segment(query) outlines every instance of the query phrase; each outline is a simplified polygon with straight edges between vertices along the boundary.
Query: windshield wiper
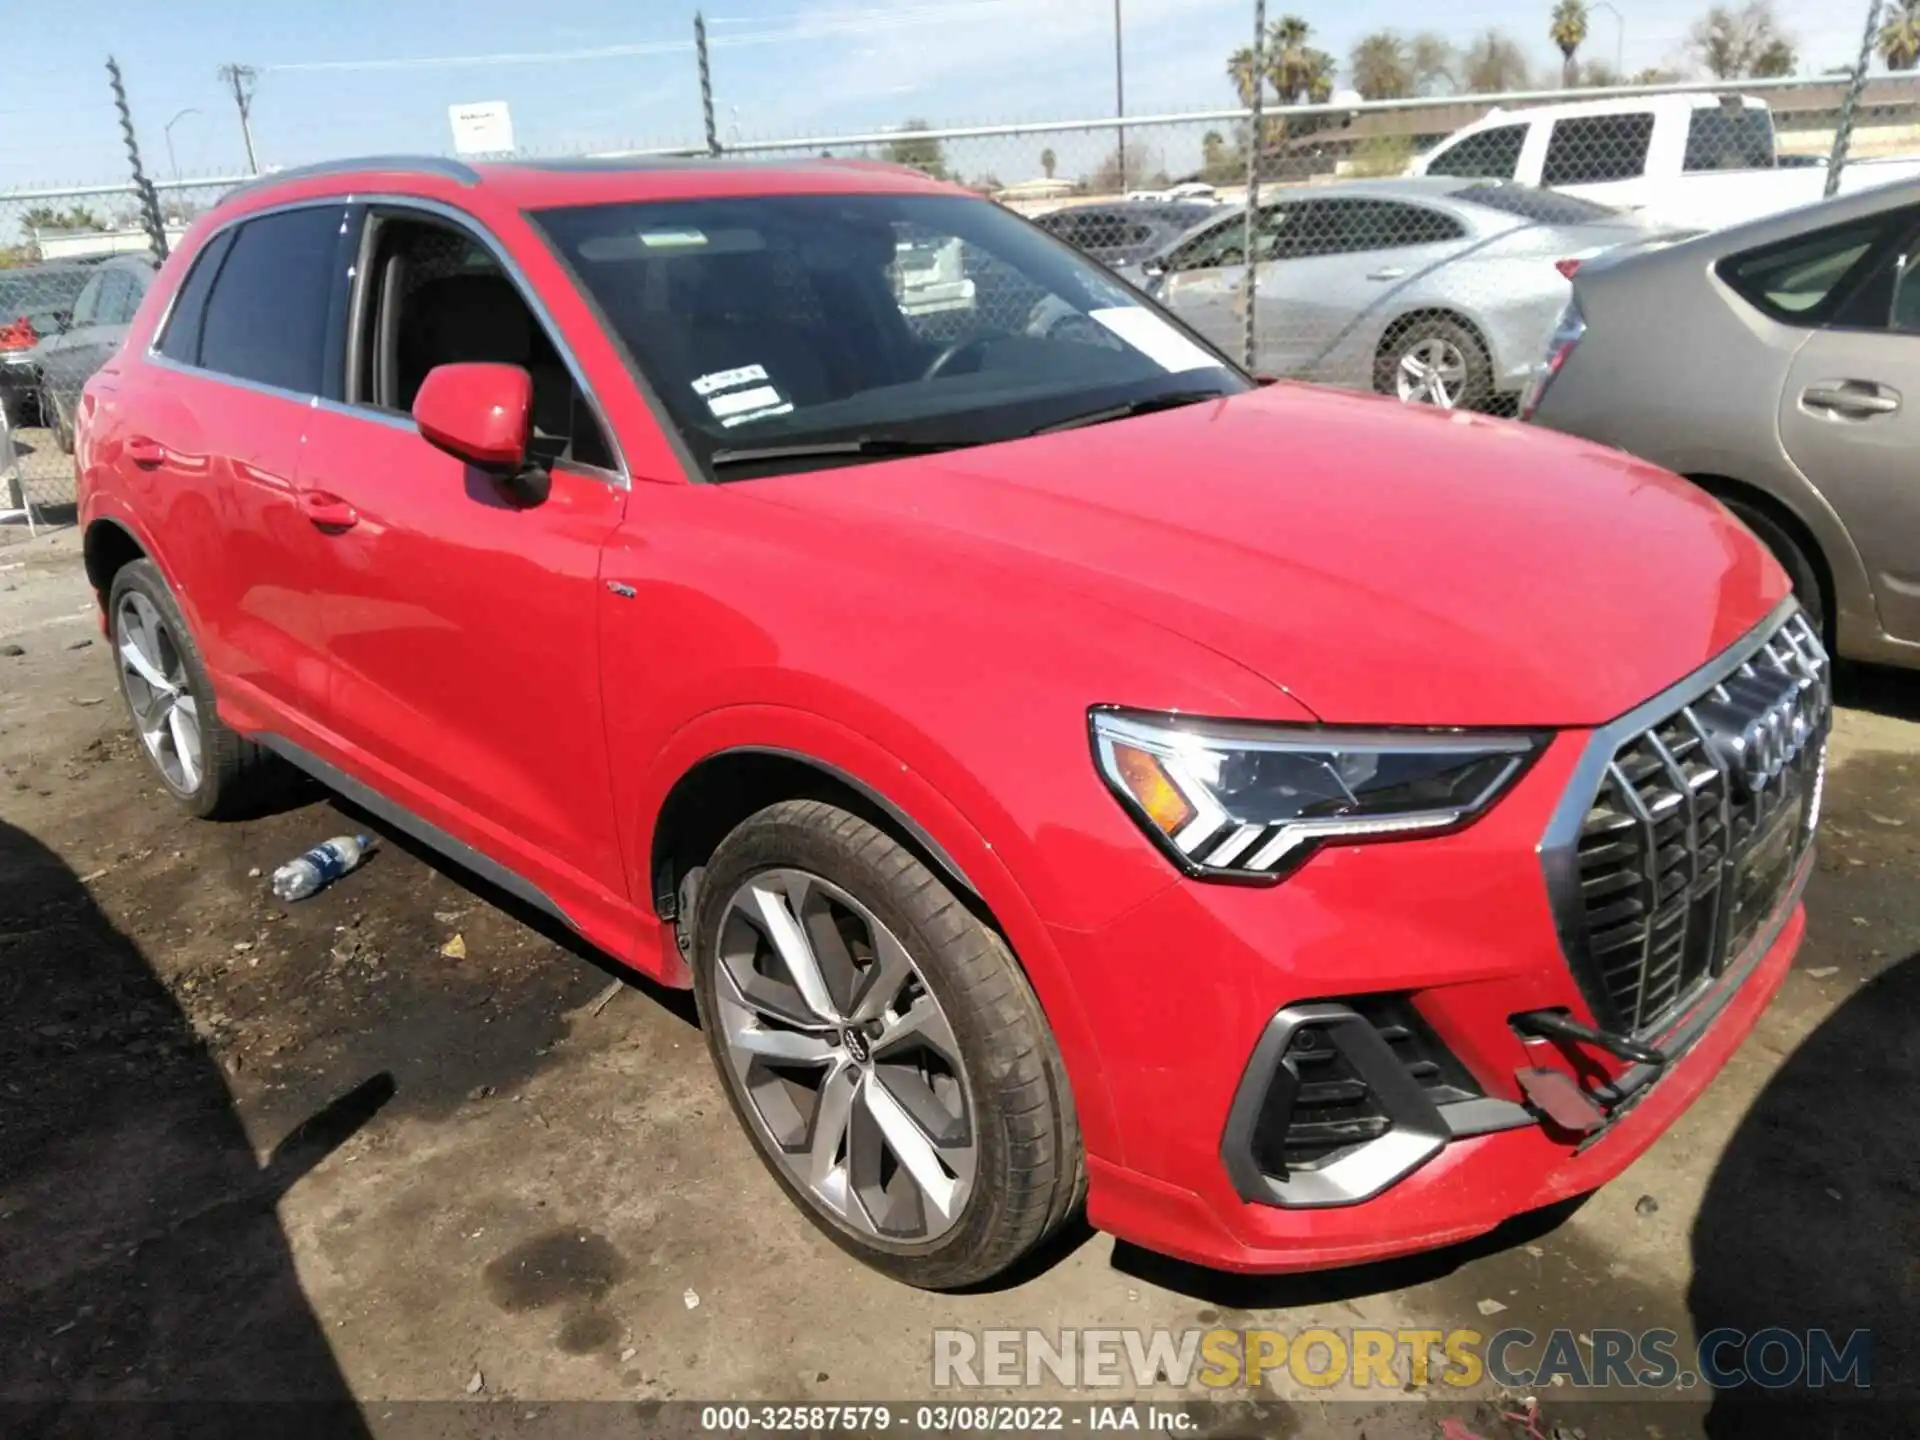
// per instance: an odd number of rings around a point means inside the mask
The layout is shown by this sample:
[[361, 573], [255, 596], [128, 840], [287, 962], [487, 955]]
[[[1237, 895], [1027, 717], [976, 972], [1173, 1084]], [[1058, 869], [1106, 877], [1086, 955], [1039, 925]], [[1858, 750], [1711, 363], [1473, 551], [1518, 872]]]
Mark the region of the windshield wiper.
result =
[[987, 442], [972, 439], [920, 440], [887, 437], [861, 436], [848, 439], [741, 448], [721, 448], [710, 454], [709, 464], [717, 468], [735, 465], [842, 456], [900, 456], [936, 453], [970, 447]]
[[1045, 425], [1028, 433], [1035, 436], [1099, 424], [1209, 400], [1226, 398], [1227, 393], [1216, 390], [1193, 390], [1171, 392], [1089, 412]]

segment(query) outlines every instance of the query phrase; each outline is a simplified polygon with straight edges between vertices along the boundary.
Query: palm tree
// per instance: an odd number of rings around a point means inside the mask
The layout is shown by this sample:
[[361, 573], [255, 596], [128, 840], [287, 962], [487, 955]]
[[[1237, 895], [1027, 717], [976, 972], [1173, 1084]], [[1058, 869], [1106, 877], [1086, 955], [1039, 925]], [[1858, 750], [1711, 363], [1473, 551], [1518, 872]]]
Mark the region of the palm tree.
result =
[[1231, 53], [1227, 62], [1227, 73], [1242, 106], [1249, 108], [1253, 105], [1259, 83], [1255, 70], [1255, 62], [1251, 47], [1242, 46]]
[[1890, 70], [1901, 71], [1914, 69], [1920, 58], [1920, 0], [1901, 0], [1879, 33], [1878, 44], [1881, 55]]
[[1563, 56], [1562, 87], [1571, 88], [1577, 83], [1576, 52], [1588, 36], [1589, 20], [1586, 0], [1558, 0], [1552, 15], [1549, 36]]
[[[1314, 64], [1313, 57], [1322, 53], [1313, 50], [1306, 43], [1312, 32], [1308, 21], [1296, 15], [1284, 15], [1271, 26], [1268, 39], [1267, 77], [1284, 104], [1296, 104], [1311, 98]], [[1326, 67], [1330, 81], [1330, 60]]]
[[1414, 80], [1407, 42], [1392, 30], [1382, 30], [1364, 36], [1354, 47], [1349, 59], [1354, 87], [1365, 100], [1405, 99], [1414, 93]]

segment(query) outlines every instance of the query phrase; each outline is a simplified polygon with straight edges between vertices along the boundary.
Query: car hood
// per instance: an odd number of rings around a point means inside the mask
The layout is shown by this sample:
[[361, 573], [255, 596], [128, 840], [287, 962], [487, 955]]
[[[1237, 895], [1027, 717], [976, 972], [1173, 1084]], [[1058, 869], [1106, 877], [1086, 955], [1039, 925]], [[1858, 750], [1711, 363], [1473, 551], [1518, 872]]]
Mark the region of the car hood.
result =
[[[747, 482], [758, 498], [808, 509], [874, 533], [876, 563], [899, 565], [901, 590], [971, 606], [1039, 606], [1059, 586], [1170, 629], [1255, 671], [1327, 722], [1424, 725], [1592, 725], [1615, 717], [1689, 673], [1755, 626], [1789, 592], [1785, 577], [1758, 543], [1714, 501], [1686, 483], [1624, 454], [1509, 422], [1284, 384], [1154, 415], [942, 455]], [[1007, 586], [1009, 551], [1033, 585]], [[1086, 697], [1089, 702], [1129, 703], [1118, 693]], [[995, 583], [968, 586], [969, 570]]]

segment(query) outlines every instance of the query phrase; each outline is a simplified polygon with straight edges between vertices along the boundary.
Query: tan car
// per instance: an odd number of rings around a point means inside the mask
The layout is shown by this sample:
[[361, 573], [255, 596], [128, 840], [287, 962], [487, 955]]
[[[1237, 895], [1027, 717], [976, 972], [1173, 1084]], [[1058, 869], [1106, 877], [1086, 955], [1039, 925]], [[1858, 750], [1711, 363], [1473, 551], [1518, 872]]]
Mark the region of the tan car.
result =
[[1920, 180], [1851, 195], [1675, 244], [1642, 248], [1585, 265], [1574, 277], [1574, 294], [1521, 410], [1537, 423], [1627, 450], [1688, 477], [1721, 499], [1775, 552], [1840, 655], [1865, 661], [1920, 667], [1920, 231]]

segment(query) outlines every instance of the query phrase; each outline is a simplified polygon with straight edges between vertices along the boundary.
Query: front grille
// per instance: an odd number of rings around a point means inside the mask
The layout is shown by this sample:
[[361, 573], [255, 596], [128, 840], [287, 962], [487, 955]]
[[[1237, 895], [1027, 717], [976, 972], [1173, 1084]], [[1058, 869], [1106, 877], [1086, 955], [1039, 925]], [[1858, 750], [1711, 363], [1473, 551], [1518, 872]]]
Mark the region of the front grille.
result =
[[1671, 709], [1617, 737], [1574, 841], [1571, 873], [1557, 876], [1563, 940], [1586, 999], [1602, 1026], [1643, 1036], [1656, 1032], [1700, 990], [1740, 957], [1786, 890], [1811, 839], [1817, 811], [1830, 709], [1828, 659], [1810, 623], [1796, 610], [1733, 668], [1713, 667], [1718, 677]]

